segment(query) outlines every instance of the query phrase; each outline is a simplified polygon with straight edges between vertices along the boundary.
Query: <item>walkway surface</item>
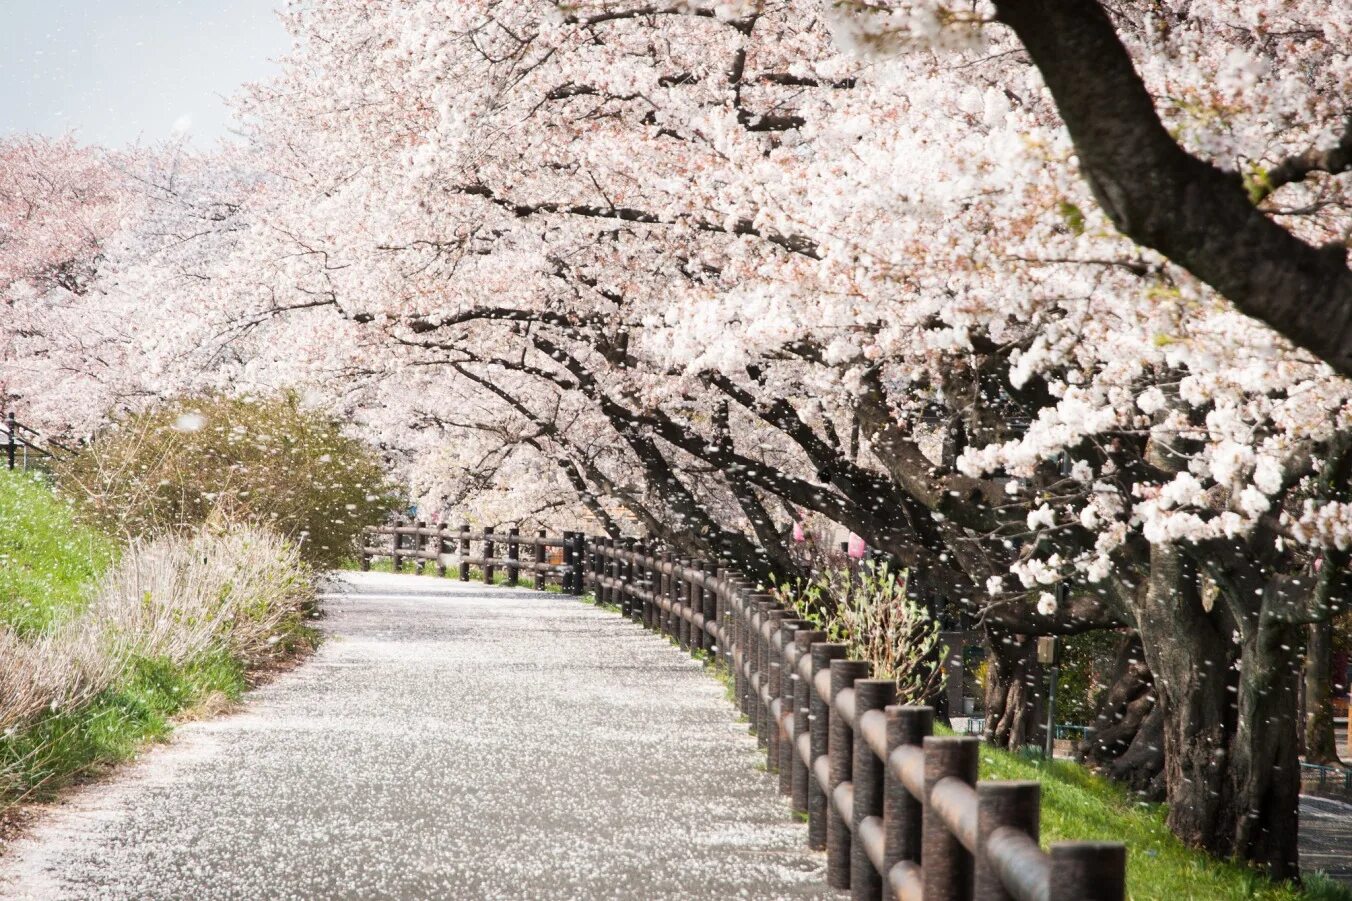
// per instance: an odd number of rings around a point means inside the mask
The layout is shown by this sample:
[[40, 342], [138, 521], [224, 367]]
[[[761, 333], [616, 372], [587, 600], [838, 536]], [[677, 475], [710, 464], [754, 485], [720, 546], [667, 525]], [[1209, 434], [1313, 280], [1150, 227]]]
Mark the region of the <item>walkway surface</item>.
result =
[[804, 833], [757, 762], [763, 760], [717, 682], [664, 640], [603, 611], [561, 596], [404, 576], [352, 574], [329, 595], [322, 627], [328, 638], [312, 661], [254, 693], [242, 713], [179, 728], [174, 738], [110, 780], [76, 794], [0, 860], [0, 897], [41, 899], [576, 898], [825, 898], [822, 857], [803, 850]]

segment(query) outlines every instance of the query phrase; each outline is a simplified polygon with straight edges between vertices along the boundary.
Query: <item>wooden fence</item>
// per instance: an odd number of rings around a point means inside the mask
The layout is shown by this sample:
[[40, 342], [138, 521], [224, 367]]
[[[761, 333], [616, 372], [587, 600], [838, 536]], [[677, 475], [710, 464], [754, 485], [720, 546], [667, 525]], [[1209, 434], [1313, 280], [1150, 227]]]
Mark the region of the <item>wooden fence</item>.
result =
[[[893, 681], [871, 678], [869, 662], [847, 659], [847, 645], [834, 643], [741, 575], [720, 565], [648, 550], [642, 543], [568, 533], [556, 538], [519, 536], [514, 530], [455, 531], [418, 524], [371, 529], [361, 551], [364, 570], [373, 556], [392, 556], [397, 570], [405, 560], [436, 561], [438, 574], [446, 574], [450, 547], [458, 548], [459, 577], [465, 581], [476, 564], [490, 583], [497, 568], [505, 569], [510, 583], [527, 568], [539, 579], [558, 578], [564, 592], [579, 594], [591, 587], [599, 602], [618, 606], [623, 615], [672, 638], [682, 649], [721, 660], [733, 675], [733, 692], [795, 811], [808, 815], [808, 845], [826, 851], [828, 882], [857, 899], [893, 898], [908, 901], [1119, 901], [1125, 897], [1126, 848], [1118, 843], [1062, 842], [1045, 851], [1039, 845], [1040, 783], [977, 781], [978, 738], [933, 736], [933, 708], [897, 705]], [[545, 548], [561, 548], [561, 563], [545, 563]], [[534, 549], [533, 561], [519, 560], [522, 546]]]
[[17, 421], [15, 413], [11, 411], [0, 417], [0, 448], [3, 448], [3, 465], [11, 470], [37, 468], [45, 467], [54, 456], [52, 447], [67, 449], [51, 442], [45, 442], [37, 431]]

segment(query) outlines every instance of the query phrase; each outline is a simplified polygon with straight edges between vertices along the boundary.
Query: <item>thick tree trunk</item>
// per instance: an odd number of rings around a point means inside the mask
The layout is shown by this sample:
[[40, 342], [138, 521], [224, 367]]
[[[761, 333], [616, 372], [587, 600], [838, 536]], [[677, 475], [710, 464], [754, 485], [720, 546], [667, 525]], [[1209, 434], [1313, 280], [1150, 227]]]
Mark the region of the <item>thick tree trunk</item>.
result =
[[[1252, 598], [1222, 595], [1210, 611], [1204, 607], [1194, 566], [1175, 546], [1156, 545], [1151, 548], [1150, 587], [1140, 613], [1140, 634], [1162, 708], [1169, 827], [1183, 840], [1221, 858], [1238, 857], [1257, 864], [1278, 880], [1299, 876], [1297, 847], [1299, 782], [1298, 735], [1301, 627], [1254, 615]], [[1244, 631], [1241, 645], [1232, 639], [1238, 625]], [[1252, 592], [1252, 585], [1235, 585], [1233, 592]]]
[[1076, 753], [1080, 760], [1150, 800], [1164, 800], [1163, 708], [1157, 703], [1153, 679], [1145, 660], [1139, 637], [1133, 634], [1122, 638], [1110, 677], [1110, 685], [1101, 698], [1091, 734], [1087, 735]]
[[1169, 827], [1184, 841], [1224, 857], [1231, 853], [1234, 839], [1227, 808], [1229, 751], [1237, 711], [1228, 691], [1232, 678], [1229, 632], [1219, 612], [1203, 610], [1195, 569], [1178, 548], [1170, 545], [1151, 546], [1150, 583], [1138, 620], [1141, 639], [1161, 709]]
[[1009, 632], [988, 624], [986, 630], [988, 645], [988, 665], [985, 691], [986, 707], [985, 740], [999, 748], [1017, 749], [1037, 740], [1042, 689], [1042, 670], [1036, 659], [1036, 638]]
[[1238, 690], [1238, 722], [1231, 755], [1231, 782], [1226, 819], [1216, 822], [1220, 832], [1233, 831], [1231, 853], [1264, 867], [1275, 879], [1293, 879], [1299, 876], [1298, 842], [1300, 773], [1297, 742], [1298, 734], [1301, 626], [1265, 621], [1245, 644]]
[[1338, 764], [1332, 705], [1333, 685], [1332, 661], [1333, 657], [1331, 622], [1327, 621], [1308, 625], [1307, 647], [1304, 669], [1305, 718], [1304, 725], [1304, 747], [1306, 760], [1313, 763]]

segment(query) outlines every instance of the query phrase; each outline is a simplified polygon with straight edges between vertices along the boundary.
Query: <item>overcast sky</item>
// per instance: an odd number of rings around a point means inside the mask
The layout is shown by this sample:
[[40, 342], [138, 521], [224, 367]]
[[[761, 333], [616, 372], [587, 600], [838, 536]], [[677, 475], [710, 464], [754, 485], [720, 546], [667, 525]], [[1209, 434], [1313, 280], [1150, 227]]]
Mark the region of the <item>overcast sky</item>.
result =
[[227, 134], [231, 116], [224, 99], [244, 83], [265, 77], [275, 70], [270, 61], [284, 54], [290, 41], [273, 12], [281, 0], [0, 0], [0, 136], [28, 131], [56, 135], [74, 131], [82, 142], [121, 146], [139, 141], [153, 143], [171, 137], [177, 129], [188, 128], [196, 144], [206, 149]]

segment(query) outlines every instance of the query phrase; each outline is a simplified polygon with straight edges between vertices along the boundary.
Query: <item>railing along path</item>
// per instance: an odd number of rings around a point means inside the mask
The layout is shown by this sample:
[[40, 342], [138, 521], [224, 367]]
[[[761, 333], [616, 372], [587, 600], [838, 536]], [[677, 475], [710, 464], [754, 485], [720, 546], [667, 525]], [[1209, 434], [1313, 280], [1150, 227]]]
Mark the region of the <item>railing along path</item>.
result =
[[[362, 546], [362, 569], [376, 556], [391, 556], [398, 571], [405, 560], [415, 560], [419, 573], [430, 560], [444, 576], [449, 557], [458, 561], [460, 580], [469, 580], [471, 565], [481, 566], [486, 583], [500, 566], [515, 585], [522, 570], [534, 573], [537, 587], [556, 577], [565, 593], [581, 594], [590, 586], [599, 602], [618, 606], [624, 616], [673, 638], [683, 650], [720, 659], [733, 675], [733, 692], [794, 810], [808, 815], [808, 845], [826, 851], [828, 882], [857, 899], [893, 898], [914, 901], [1119, 901], [1125, 897], [1125, 847], [1113, 842], [1061, 842], [1044, 851], [1039, 845], [1040, 783], [977, 781], [978, 739], [933, 736], [933, 708], [897, 705], [894, 681], [873, 678], [869, 662], [847, 659], [847, 645], [834, 643], [738, 573], [716, 564], [650, 551], [642, 544], [568, 532], [557, 538], [521, 536], [517, 530], [452, 531], [419, 523], [368, 529], [368, 537], [382, 543]], [[549, 548], [561, 549], [561, 563], [548, 563]], [[531, 560], [520, 560], [522, 546], [534, 550]]]

